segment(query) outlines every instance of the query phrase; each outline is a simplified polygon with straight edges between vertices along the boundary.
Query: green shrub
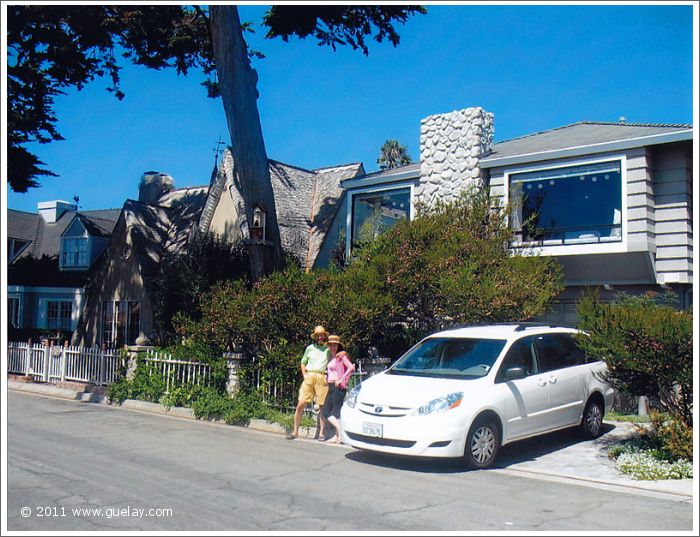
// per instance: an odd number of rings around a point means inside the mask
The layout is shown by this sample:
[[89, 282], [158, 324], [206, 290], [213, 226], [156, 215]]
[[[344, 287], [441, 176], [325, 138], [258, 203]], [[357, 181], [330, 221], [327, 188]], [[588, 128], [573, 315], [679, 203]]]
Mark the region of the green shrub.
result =
[[223, 419], [233, 408], [233, 401], [224, 395], [211, 388], [205, 388], [201, 390], [198, 398], [192, 402], [192, 408], [196, 418], [208, 420], [215, 419]]
[[113, 404], [116, 403], [121, 405], [125, 400], [131, 398], [131, 383], [126, 380], [126, 378], [121, 378], [120, 380], [109, 385], [107, 392], [109, 402]]
[[660, 304], [652, 297], [624, 300], [605, 305], [599, 301], [596, 293], [587, 293], [578, 304], [579, 327], [588, 333], [579, 339], [587, 353], [606, 362], [609, 373], [608, 379], [616, 389], [633, 396], [645, 395], [658, 399], [663, 407], [687, 425], [692, 426], [693, 387], [692, 332], [692, 311], [676, 311], [664, 303]]
[[653, 429], [653, 433], [658, 439], [663, 449], [676, 459], [685, 459], [691, 461], [693, 460], [693, 428], [686, 425], [683, 421], [676, 419], [665, 419], [661, 414], [652, 414], [651, 418]]

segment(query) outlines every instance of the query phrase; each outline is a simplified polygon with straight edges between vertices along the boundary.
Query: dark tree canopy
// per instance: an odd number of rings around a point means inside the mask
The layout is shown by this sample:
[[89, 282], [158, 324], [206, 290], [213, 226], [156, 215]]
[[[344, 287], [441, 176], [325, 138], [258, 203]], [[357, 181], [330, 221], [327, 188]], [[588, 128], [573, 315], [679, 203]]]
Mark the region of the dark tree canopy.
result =
[[[181, 75], [198, 68], [207, 76], [203, 83], [211, 97], [219, 95], [212, 49], [209, 11], [199, 6], [17, 5], [8, 7], [8, 166], [7, 175], [10, 188], [19, 193], [40, 185], [39, 176], [55, 176], [26, 145], [34, 142], [45, 143], [63, 139], [56, 126], [58, 120], [54, 110], [54, 98], [72, 88], [80, 89], [96, 78], [107, 76], [112, 81], [106, 89], [120, 99], [125, 97], [119, 83], [120, 60], [155, 69], [174, 67]], [[388, 39], [394, 46], [400, 41], [393, 22], [404, 23], [410, 15], [426, 12], [419, 6], [310, 6], [273, 6], [264, 17], [263, 23], [268, 29], [267, 38], [282, 37], [286, 42], [290, 35], [316, 37], [321, 45], [348, 45], [367, 54], [368, 49], [364, 38], [374, 32], [374, 39], [379, 42]]]

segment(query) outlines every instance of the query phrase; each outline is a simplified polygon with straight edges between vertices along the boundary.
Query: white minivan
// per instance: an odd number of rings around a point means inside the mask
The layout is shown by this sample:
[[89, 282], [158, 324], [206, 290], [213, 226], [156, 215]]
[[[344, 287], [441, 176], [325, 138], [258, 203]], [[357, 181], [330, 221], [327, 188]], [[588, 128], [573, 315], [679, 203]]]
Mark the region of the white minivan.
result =
[[605, 380], [607, 370], [604, 362], [588, 360], [576, 343], [577, 330], [531, 323], [474, 326], [443, 331], [423, 339], [386, 370], [367, 379], [348, 393], [341, 412], [342, 442], [357, 448], [396, 454], [430, 457], [462, 457], [470, 468], [484, 468], [495, 462], [500, 446], [514, 441], [578, 425], [584, 434], [593, 439], [601, 434], [603, 416], [612, 403], [614, 390]]

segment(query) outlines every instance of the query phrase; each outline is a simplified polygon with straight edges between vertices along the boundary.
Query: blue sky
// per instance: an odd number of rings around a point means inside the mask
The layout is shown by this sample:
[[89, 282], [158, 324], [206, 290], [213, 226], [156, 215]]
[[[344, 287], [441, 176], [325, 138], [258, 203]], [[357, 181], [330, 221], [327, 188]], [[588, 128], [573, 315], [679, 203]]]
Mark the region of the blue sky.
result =
[[[265, 40], [263, 27], [247, 39], [252, 47], [266, 53], [266, 59], [253, 61], [259, 75], [259, 108], [269, 157], [308, 169], [361, 161], [369, 172], [376, 170], [379, 147], [391, 137], [406, 145], [412, 158], [419, 160], [419, 120], [429, 115], [478, 105], [495, 114], [495, 138], [500, 141], [580, 121], [616, 121], [624, 115], [628, 122], [693, 123], [693, 8], [690, 4], [556, 5], [427, 5], [428, 14], [414, 17], [399, 29], [402, 41], [398, 47], [371, 42], [368, 58], [359, 51], [318, 47], [313, 40]], [[137, 197], [138, 180], [146, 169], [172, 174], [177, 187], [207, 184], [213, 164], [213, 148], [219, 137], [229, 143], [221, 101], [207, 98], [198, 72], [179, 78], [173, 70], [157, 72], [125, 65], [121, 83], [127, 96], [121, 103], [105, 90], [108, 81], [100, 80], [55, 101], [59, 130], [67, 140], [33, 147], [44, 163], [61, 177], [42, 179], [42, 186], [22, 195], [7, 189], [7, 207], [34, 212], [39, 201], [80, 197], [82, 210], [121, 207], [125, 199]], [[265, 6], [240, 6], [241, 18], [259, 24]]]

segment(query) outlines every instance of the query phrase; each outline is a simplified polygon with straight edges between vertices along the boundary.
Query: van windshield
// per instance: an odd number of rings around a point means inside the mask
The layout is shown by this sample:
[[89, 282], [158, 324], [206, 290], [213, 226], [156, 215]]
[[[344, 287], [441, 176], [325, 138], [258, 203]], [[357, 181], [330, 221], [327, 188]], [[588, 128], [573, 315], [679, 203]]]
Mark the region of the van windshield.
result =
[[402, 356], [388, 371], [389, 374], [397, 374], [459, 378], [476, 378], [486, 376], [493, 366], [500, 353], [506, 344], [506, 340], [470, 338], [428, 338]]

